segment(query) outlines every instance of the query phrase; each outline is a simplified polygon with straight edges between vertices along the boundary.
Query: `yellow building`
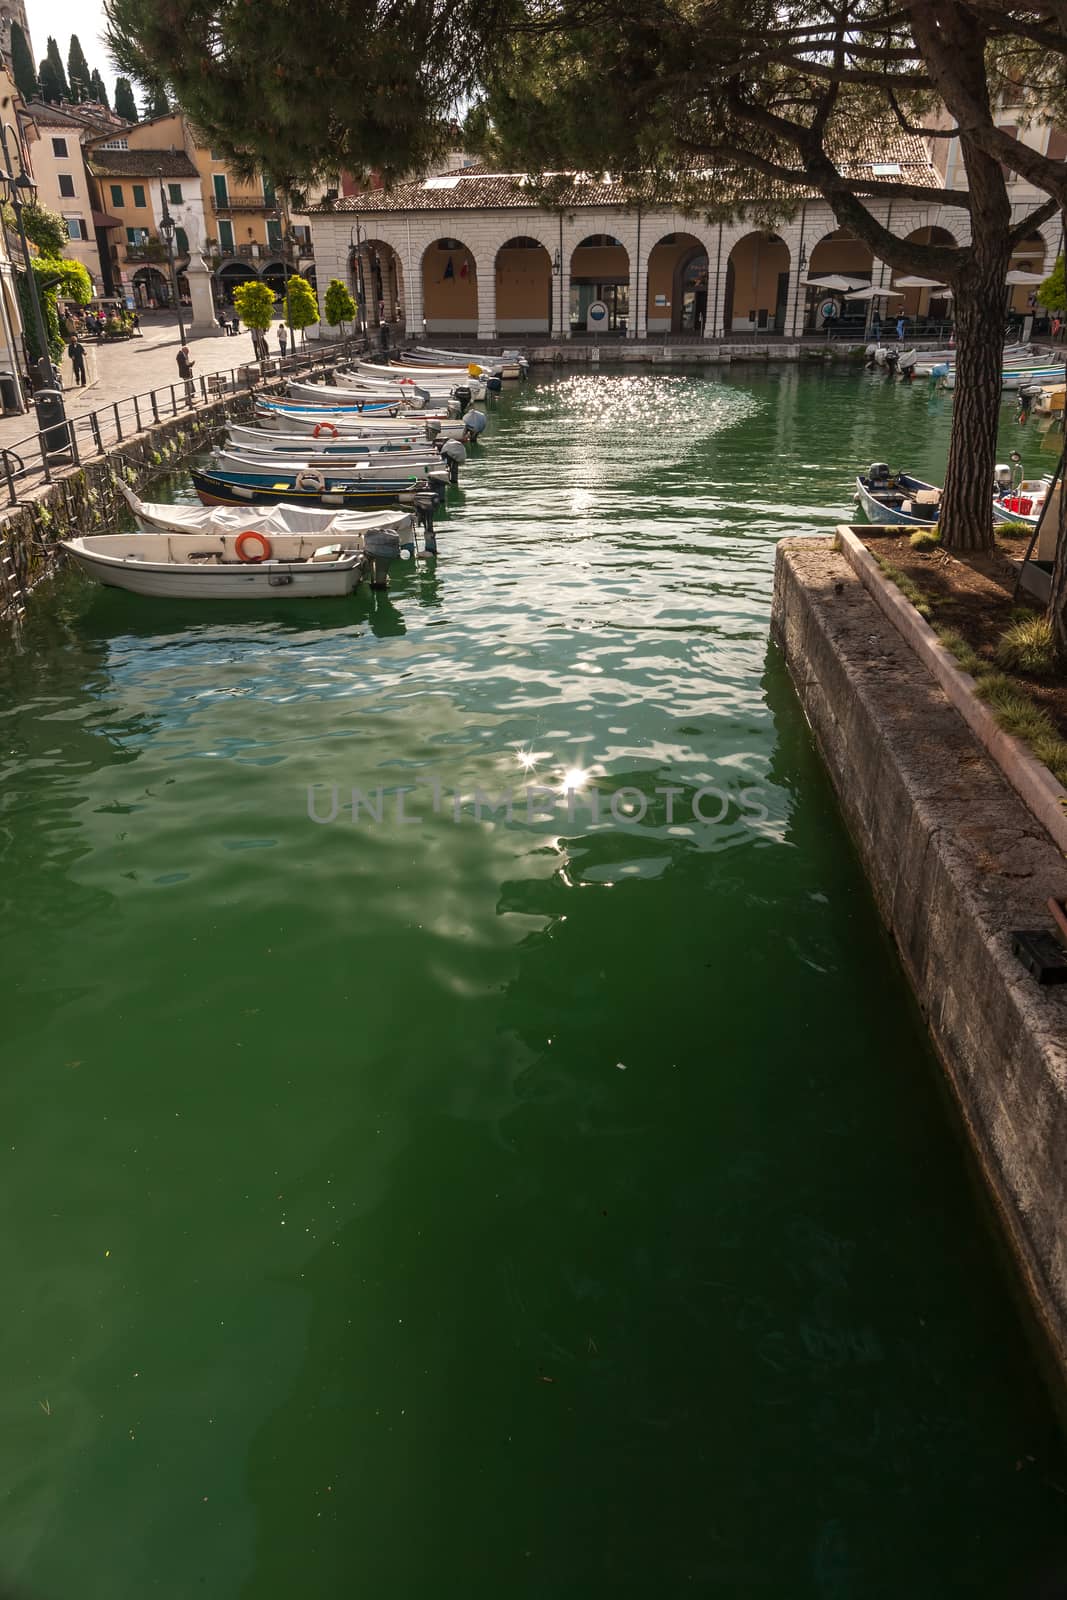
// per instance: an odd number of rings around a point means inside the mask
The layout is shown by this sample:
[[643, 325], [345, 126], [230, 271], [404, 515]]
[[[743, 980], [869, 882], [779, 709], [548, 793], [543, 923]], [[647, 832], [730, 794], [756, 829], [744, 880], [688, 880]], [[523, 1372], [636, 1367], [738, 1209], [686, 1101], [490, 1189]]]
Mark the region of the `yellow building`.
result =
[[167, 303], [169, 295], [158, 232], [161, 211], [160, 182], [166, 183], [169, 210], [177, 224], [176, 247], [182, 272], [193, 250], [209, 261], [216, 303], [227, 303], [238, 282], [260, 277], [281, 293], [292, 271], [314, 272], [307, 217], [294, 217], [267, 181], [238, 179], [222, 159], [200, 141], [187, 117], [177, 111], [124, 129], [92, 144], [86, 153], [89, 170], [98, 186], [101, 209], [112, 215], [111, 252], [118, 292], [134, 293], [141, 302]]

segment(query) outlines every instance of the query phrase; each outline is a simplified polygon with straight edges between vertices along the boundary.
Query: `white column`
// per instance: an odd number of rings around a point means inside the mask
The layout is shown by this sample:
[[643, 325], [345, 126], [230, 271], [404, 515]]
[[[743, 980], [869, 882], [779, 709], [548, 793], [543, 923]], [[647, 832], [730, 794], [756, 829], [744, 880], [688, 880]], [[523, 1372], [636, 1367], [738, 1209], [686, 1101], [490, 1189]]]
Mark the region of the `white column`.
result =
[[380, 323], [376, 285], [370, 249], [365, 244], [360, 251], [360, 255], [365, 303], [361, 311], [367, 329], [377, 329]]
[[726, 291], [726, 282], [730, 251], [733, 243], [733, 235], [726, 233], [721, 223], [715, 233], [714, 246], [709, 248], [708, 298], [704, 334], [705, 339], [720, 338], [724, 333], [724, 311]]
[[477, 307], [477, 337], [481, 340], [496, 340], [496, 331], [495, 256], [488, 252], [484, 255], [475, 258], [476, 272]]

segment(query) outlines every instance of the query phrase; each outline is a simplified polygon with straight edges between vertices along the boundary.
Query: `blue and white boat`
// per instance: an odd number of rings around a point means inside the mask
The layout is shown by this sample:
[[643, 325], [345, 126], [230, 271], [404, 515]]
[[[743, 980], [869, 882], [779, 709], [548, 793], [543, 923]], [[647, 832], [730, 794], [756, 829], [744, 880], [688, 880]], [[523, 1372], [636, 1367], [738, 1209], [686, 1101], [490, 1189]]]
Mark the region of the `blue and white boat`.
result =
[[871, 464], [867, 473], [856, 475], [857, 498], [870, 522], [880, 524], [929, 525], [937, 521], [941, 490], [926, 481], [902, 472], [894, 472], [884, 463]]

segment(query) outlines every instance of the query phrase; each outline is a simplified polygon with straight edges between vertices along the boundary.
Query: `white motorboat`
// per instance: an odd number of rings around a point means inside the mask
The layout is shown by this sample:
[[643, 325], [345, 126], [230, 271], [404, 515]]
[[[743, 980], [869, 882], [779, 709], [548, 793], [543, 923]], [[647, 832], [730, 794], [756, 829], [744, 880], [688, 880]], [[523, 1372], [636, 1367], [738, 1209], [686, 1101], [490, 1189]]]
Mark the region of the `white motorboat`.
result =
[[515, 379], [527, 376], [529, 363], [521, 351], [509, 350], [500, 355], [471, 354], [417, 346], [402, 353], [402, 357], [405, 362], [421, 364], [429, 363], [447, 364], [459, 362], [465, 365], [479, 365], [504, 378]]
[[371, 569], [384, 574], [376, 582], [383, 584], [389, 561], [401, 555], [396, 534], [366, 535], [374, 550], [362, 544], [322, 544], [316, 536], [292, 535], [272, 538], [252, 530], [231, 534], [147, 534], [86, 536], [62, 541], [62, 549], [97, 583], [141, 595], [171, 599], [212, 600], [272, 600], [349, 595]]
[[487, 420], [484, 412], [472, 410], [460, 417], [443, 417], [439, 414], [408, 413], [404, 420], [361, 416], [352, 408], [329, 409], [289, 402], [258, 398], [255, 417], [267, 419], [267, 425], [284, 432], [310, 433], [317, 437], [325, 437], [335, 429], [338, 436], [378, 436], [410, 433], [415, 418], [421, 420], [427, 439], [452, 438], [463, 440], [475, 437], [484, 430]]
[[466, 375], [433, 376], [424, 380], [399, 374], [394, 378], [383, 372], [372, 375], [358, 371], [337, 369], [334, 373], [336, 386], [360, 396], [366, 394], [372, 402], [379, 402], [383, 394], [396, 393], [408, 404], [412, 395], [419, 396], [417, 403], [424, 407], [432, 404], [445, 405], [450, 400], [483, 401], [488, 391], [485, 381]]
[[227, 428], [231, 446], [244, 446], [262, 453], [290, 454], [312, 448], [320, 455], [345, 457], [420, 454], [432, 448], [426, 436], [425, 427], [416, 426], [397, 434], [353, 435], [324, 432], [317, 438], [303, 434], [282, 434], [266, 429], [231, 423]]
[[397, 385], [387, 392], [383, 384], [355, 392], [350, 385], [303, 382], [289, 379], [286, 394], [293, 401], [306, 406], [348, 408], [354, 415], [360, 408], [373, 410], [385, 406], [387, 415], [392, 415], [392, 408], [424, 414], [451, 415], [446, 396], [433, 397], [426, 389], [411, 385], [404, 389]]
[[[438, 471], [444, 469], [448, 458], [438, 454], [426, 440], [420, 451], [407, 450], [370, 453], [336, 446], [329, 452], [319, 451], [306, 435], [290, 442], [284, 450], [268, 449], [234, 439], [219, 447], [217, 459], [241, 460], [262, 464], [264, 471], [294, 463], [301, 468], [340, 470], [347, 472], [354, 468], [378, 469], [411, 473]], [[450, 441], [458, 451], [464, 448], [458, 441]]]
[[451, 477], [447, 464], [436, 456], [428, 465], [405, 454], [399, 466], [396, 457], [371, 460], [361, 456], [350, 462], [329, 457], [322, 462], [309, 456], [279, 457], [274, 454], [254, 455], [222, 448], [213, 453], [208, 470], [231, 470], [242, 474], [242, 482], [254, 475], [265, 482], [289, 475], [316, 474], [322, 480], [327, 475], [341, 474], [347, 482], [411, 481], [414, 487], [433, 487], [442, 495]]
[[[1013, 391], [1023, 387], [1033, 386], [1037, 387], [1063, 380], [1064, 370], [1064, 363], [1061, 359], [1058, 363], [1008, 369], [1001, 370], [1001, 388], [1006, 391]], [[956, 368], [951, 368], [947, 371], [935, 374], [939, 385], [946, 390], [954, 391], [957, 386], [958, 376]]]
[[232, 535], [251, 530], [272, 539], [299, 536], [311, 537], [318, 544], [360, 544], [366, 534], [380, 532], [396, 533], [404, 546], [414, 539], [415, 519], [409, 511], [388, 509], [364, 512], [325, 509], [284, 504], [265, 506], [144, 503], [121, 479], [115, 482], [128, 504], [142, 533], [149, 534]]

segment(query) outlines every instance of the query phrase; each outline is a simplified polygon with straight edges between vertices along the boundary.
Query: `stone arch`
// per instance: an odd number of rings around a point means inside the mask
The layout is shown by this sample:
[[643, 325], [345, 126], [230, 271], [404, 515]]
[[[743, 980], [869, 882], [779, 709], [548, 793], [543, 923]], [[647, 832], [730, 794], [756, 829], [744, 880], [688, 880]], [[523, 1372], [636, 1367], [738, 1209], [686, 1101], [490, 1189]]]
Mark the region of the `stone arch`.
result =
[[133, 275], [133, 282], [135, 297], [142, 308], [150, 306], [169, 306], [172, 298], [170, 285], [165, 274], [156, 266], [144, 266], [137, 269]]
[[[1040, 274], [1043, 279], [1051, 270], [1047, 242], [1043, 234], [1035, 229], [1014, 248], [1009, 264], [1009, 270], [1019, 270], [1031, 274]], [[1011, 285], [1008, 300], [1008, 312], [1024, 316], [1035, 307], [1031, 302], [1036, 302], [1036, 291], [1039, 285]]]
[[732, 246], [726, 265], [723, 305], [723, 326], [725, 335], [740, 331], [760, 331], [784, 333], [791, 267], [791, 255], [788, 247], [780, 235], [762, 230], [755, 230], [737, 239]]
[[680, 231], [664, 234], [653, 243], [645, 263], [646, 328], [650, 335], [664, 334], [703, 333], [708, 308], [709, 254], [707, 245], [694, 233]]
[[501, 336], [524, 333], [547, 333], [552, 329], [553, 265], [551, 254], [543, 241], [530, 235], [520, 234], [507, 239], [496, 251], [494, 263], [496, 319], [496, 332]]
[[[586, 236], [571, 250], [569, 275], [571, 288], [570, 331], [625, 334], [629, 321], [630, 258], [627, 249], [613, 234], [595, 233]], [[607, 306], [607, 313], [603, 322], [593, 329], [589, 328], [588, 310], [597, 301]]]
[[[365, 292], [371, 303], [367, 309], [373, 312], [372, 322], [379, 321], [379, 308], [384, 309], [384, 320], [391, 323], [401, 319], [401, 310], [405, 308], [403, 262], [398, 250], [391, 244], [377, 237], [362, 241], [367, 265]], [[356, 250], [349, 251], [348, 264], [350, 287], [358, 299], [359, 275]]]
[[[803, 276], [810, 283], [811, 279], [830, 277], [849, 279], [859, 288], [872, 283], [874, 276], [874, 256], [871, 248], [847, 229], [839, 227], [824, 234], [818, 238], [811, 249]], [[805, 287], [806, 300], [804, 322], [805, 331], [821, 332], [831, 324], [835, 333], [845, 328], [860, 335], [865, 325], [869, 308], [867, 302], [852, 302], [845, 300], [843, 291], [829, 291], [816, 285]], [[836, 306], [836, 315], [828, 321], [824, 314], [828, 305]]]
[[428, 333], [478, 333], [478, 298], [477, 265], [473, 251], [460, 240], [449, 236], [442, 236], [431, 242], [424, 250], [421, 261], [424, 322]]
[[224, 303], [232, 303], [233, 290], [241, 283], [258, 278], [258, 274], [246, 260], [231, 260], [224, 263], [218, 270], [216, 275], [220, 297]]
[[259, 275], [262, 281], [267, 282], [274, 292], [276, 298], [284, 296], [288, 279], [291, 274], [287, 263], [279, 257], [268, 260], [261, 265]]
[[[938, 294], [937, 289], [912, 287], [904, 290], [903, 297], [885, 302], [887, 321], [892, 324], [902, 315], [910, 321], [949, 320], [951, 316], [951, 301], [948, 296]], [[906, 236], [906, 243], [954, 248], [960, 243], [954, 232], [942, 223], [925, 224], [910, 231]], [[897, 278], [917, 275], [893, 271], [890, 286], [895, 288]], [[932, 270], [922, 275], [935, 279], [936, 273]]]

